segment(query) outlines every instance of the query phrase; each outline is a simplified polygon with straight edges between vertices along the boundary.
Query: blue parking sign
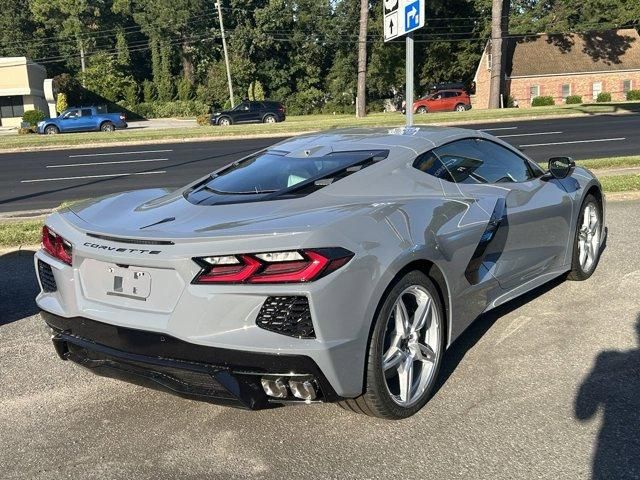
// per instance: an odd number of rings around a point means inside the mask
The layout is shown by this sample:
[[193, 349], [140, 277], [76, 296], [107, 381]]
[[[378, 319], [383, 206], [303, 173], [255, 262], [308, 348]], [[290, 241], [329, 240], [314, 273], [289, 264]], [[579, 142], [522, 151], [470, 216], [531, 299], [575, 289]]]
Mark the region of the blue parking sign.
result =
[[405, 4], [405, 8], [404, 12], [405, 16], [405, 32], [411, 31], [420, 27], [420, 0], [417, 0], [412, 2]]

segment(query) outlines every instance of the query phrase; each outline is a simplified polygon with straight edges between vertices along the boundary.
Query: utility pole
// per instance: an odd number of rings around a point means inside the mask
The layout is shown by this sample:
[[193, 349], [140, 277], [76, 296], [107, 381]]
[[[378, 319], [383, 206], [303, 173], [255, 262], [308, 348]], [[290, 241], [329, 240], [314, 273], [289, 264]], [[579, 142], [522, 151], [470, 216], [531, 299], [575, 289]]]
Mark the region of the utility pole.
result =
[[220, 25], [221, 34], [226, 67], [228, 84], [231, 105], [232, 109], [235, 105], [233, 90], [230, 68], [229, 58], [228, 54], [225, 34], [221, 6], [219, 1], [215, 4], [217, 9]]
[[369, 5], [369, 0], [360, 0], [360, 16], [358, 45], [358, 60], [357, 83], [356, 110], [356, 118], [364, 118], [366, 115], [366, 80], [367, 58], [367, 36]]
[[84, 44], [82, 39], [79, 39], [80, 61], [81, 59], [81, 70], [83, 74], [82, 77], [82, 86], [85, 87], [85, 80], [84, 75], [86, 71], [85, 54], [84, 48]]
[[492, 7], [491, 38], [490, 50], [491, 60], [490, 83], [489, 108], [500, 108], [500, 97], [502, 92], [503, 78], [503, 67], [502, 63], [503, 55], [503, 50], [504, 0], [492, 0]]

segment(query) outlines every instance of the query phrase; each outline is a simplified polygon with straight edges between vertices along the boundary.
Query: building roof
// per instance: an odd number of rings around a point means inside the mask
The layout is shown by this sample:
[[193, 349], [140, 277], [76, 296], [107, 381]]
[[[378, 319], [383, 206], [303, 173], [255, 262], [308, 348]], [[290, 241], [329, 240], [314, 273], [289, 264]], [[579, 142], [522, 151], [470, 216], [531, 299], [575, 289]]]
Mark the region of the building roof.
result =
[[595, 33], [577, 34], [542, 34], [524, 38], [512, 39], [508, 42], [506, 72], [511, 77], [520, 77], [608, 71], [633, 70], [640, 70], [640, 37], [636, 29], [622, 29]]

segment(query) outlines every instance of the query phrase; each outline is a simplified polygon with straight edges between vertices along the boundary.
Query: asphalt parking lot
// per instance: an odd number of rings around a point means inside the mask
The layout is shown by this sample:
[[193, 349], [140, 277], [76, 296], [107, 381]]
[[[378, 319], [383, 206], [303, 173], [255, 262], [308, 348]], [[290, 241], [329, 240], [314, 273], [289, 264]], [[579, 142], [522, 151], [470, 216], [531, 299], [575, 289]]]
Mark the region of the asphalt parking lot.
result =
[[609, 239], [598, 269], [588, 282], [554, 282], [517, 301], [481, 317], [448, 351], [438, 390], [429, 404], [413, 418], [395, 423], [347, 413], [332, 404], [249, 412], [199, 403], [90, 375], [79, 367], [57, 359], [32, 299], [37, 294], [30, 251], [0, 256], [0, 400], [0, 478], [97, 478], [121, 479], [192, 478], [439, 478], [640, 479], [640, 241], [640, 201], [610, 202], [608, 211]]

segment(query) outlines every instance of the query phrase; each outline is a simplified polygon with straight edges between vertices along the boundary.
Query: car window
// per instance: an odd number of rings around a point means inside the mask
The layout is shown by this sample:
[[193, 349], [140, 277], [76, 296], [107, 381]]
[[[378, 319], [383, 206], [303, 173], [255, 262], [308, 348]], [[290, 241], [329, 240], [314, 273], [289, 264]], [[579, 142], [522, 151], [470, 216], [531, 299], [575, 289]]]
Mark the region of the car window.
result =
[[432, 98], [434, 100], [438, 100], [442, 98], [442, 94], [440, 93], [436, 94], [434, 94]]
[[526, 160], [515, 153], [491, 141], [483, 139], [464, 139], [439, 147], [428, 153], [433, 156], [421, 155], [414, 163], [414, 167], [440, 178], [458, 183], [514, 183], [527, 181], [535, 177], [534, 173]]
[[65, 113], [63, 114], [63, 118], [66, 119], [79, 118], [80, 116], [80, 110], [76, 109], [72, 109], [74, 110], [69, 110]]
[[458, 96], [456, 92], [444, 92], [445, 99], [446, 98], [450, 98]]
[[249, 103], [247, 102], [243, 102], [233, 109], [236, 111], [248, 111], [249, 109]]
[[287, 156], [277, 152], [267, 152], [251, 157], [229, 167], [216, 175], [206, 184], [206, 188], [213, 193], [222, 194], [256, 194], [276, 192], [293, 186], [299, 183], [312, 178], [324, 175], [338, 169], [344, 168], [360, 161], [380, 155], [386, 156], [387, 151], [354, 151], [350, 152], [334, 152], [322, 157], [295, 158]]
[[82, 109], [81, 111], [81, 115], [84, 117], [92, 116], [92, 110], [90, 109]]

